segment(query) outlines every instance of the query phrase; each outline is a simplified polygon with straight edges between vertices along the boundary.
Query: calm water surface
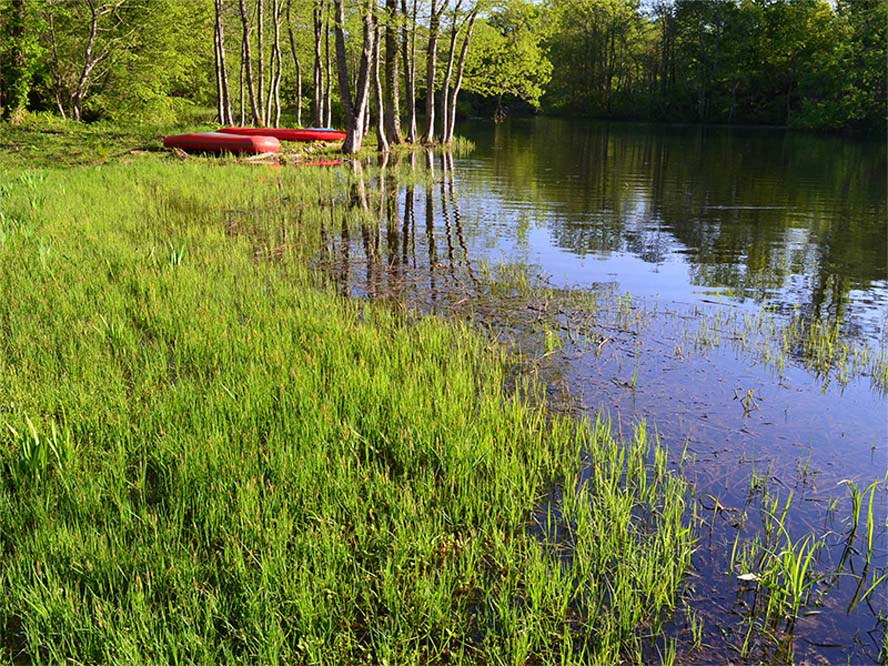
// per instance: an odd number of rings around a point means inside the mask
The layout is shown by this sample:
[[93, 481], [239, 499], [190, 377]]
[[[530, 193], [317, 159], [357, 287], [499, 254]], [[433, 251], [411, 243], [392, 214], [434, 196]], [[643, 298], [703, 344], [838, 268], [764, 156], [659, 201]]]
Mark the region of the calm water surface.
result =
[[796, 305], [814, 314], [841, 312], [873, 338], [881, 336], [888, 310], [888, 210], [886, 206], [886, 146], [882, 140], [849, 140], [762, 129], [738, 129], [581, 123], [543, 119], [499, 125], [468, 125], [461, 129], [478, 147], [469, 158], [456, 160], [456, 177], [464, 204], [463, 215], [482, 228], [491, 254], [526, 259], [541, 266], [558, 283], [583, 287], [608, 280], [636, 296], [657, 296], [670, 301], [694, 302], [715, 297], [734, 302], [765, 302], [787, 307]]
[[[734, 661], [750, 594], [730, 572], [728, 558], [735, 537], [752, 538], [760, 527], [760, 499], [750, 492], [752, 478], [767, 476], [769, 493], [794, 496], [789, 529], [795, 539], [811, 532], [828, 543], [817, 559], [822, 571], [834, 568], [843, 555], [848, 503], [844, 479], [862, 486], [885, 478], [888, 467], [888, 402], [882, 389], [865, 376], [843, 383], [819, 376], [791, 355], [782, 373], [748, 350], [729, 345], [699, 347], [689, 335], [702, 314], [757, 312], [768, 305], [778, 318], [789, 313], [841, 323], [845, 339], [885, 354], [888, 310], [888, 207], [886, 203], [886, 148], [884, 142], [807, 135], [760, 129], [727, 129], [584, 123], [540, 119], [464, 125], [460, 132], [477, 145], [469, 157], [418, 157], [413, 169], [434, 171], [432, 185], [405, 185], [392, 175], [396, 168], [366, 176], [379, 179], [381, 228], [330, 239], [330, 266], [350, 294], [406, 301], [407, 305], [446, 314], [473, 297], [481, 264], [514, 264], [556, 286], [589, 291], [606, 300], [628, 292], [637, 325], [602, 326], [602, 345], [593, 354], [570, 343], [544, 364], [552, 392], [566, 392], [582, 412], [605, 412], [625, 429], [641, 418], [653, 425], [676, 458], [686, 446], [693, 460], [684, 473], [696, 484], [701, 541], [688, 594], [704, 622], [704, 649], [682, 659], [704, 663]], [[794, 648], [797, 661], [867, 663], [877, 659], [888, 601], [883, 584], [863, 603], [853, 604], [858, 580], [846, 574], [835, 578], [816, 611], [798, 622]], [[888, 568], [888, 495], [884, 484], [874, 500], [879, 525], [870, 576]], [[687, 629], [677, 620], [673, 635], [688, 642]], [[744, 410], [742, 397], [752, 392], [755, 408]], [[763, 644], [757, 658], [772, 659], [775, 653]], [[862, 565], [851, 553], [850, 568], [860, 572]], [[504, 307], [527, 309], [519, 299]], [[714, 497], [725, 510], [712, 511]]]

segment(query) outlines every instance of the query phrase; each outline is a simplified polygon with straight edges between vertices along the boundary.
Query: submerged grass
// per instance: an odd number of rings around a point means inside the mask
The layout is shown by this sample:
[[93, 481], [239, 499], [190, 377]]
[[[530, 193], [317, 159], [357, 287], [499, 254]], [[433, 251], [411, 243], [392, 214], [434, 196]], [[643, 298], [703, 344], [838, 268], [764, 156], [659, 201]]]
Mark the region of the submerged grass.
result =
[[667, 469], [665, 452], [639, 427], [634, 441], [620, 442], [603, 422], [586, 423], [548, 413], [540, 385], [527, 378], [513, 394], [504, 392], [507, 358], [500, 347], [466, 326], [341, 299], [305, 267], [329, 229], [347, 227], [361, 217], [349, 205], [352, 182], [344, 170], [314, 172], [141, 157], [130, 164], [6, 173], [0, 201], [0, 423], [0, 654], [15, 661], [413, 663], [424, 661], [506, 662], [639, 659], [672, 609], [694, 543], [686, 515], [688, 487]]

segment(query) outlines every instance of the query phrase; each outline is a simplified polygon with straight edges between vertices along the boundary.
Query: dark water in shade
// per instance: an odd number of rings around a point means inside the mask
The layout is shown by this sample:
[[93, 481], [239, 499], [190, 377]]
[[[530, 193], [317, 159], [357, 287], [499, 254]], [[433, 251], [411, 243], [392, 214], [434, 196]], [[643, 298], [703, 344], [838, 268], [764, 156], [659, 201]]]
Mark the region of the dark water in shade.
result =
[[[690, 640], [680, 618], [671, 631], [680, 641], [680, 661], [700, 663], [740, 662], [734, 647], [743, 641], [742, 614], [750, 594], [728, 570], [733, 539], [754, 537], [760, 524], [760, 498], [749, 492], [753, 475], [768, 476], [768, 492], [795, 496], [787, 528], [795, 540], [811, 532], [827, 542], [816, 564], [826, 574], [842, 559], [850, 505], [844, 479], [864, 487], [888, 473], [888, 398], [866, 375], [843, 383], [817, 374], [792, 354], [782, 372], [738, 344], [694, 345], [693, 334], [702, 313], [746, 314], [773, 307], [775, 318], [797, 311], [805, 318], [841, 322], [844, 339], [885, 354], [888, 307], [888, 216], [885, 142], [804, 135], [773, 130], [688, 128], [582, 123], [541, 119], [461, 127], [477, 148], [467, 157], [416, 156], [413, 163], [366, 171], [368, 192], [376, 186], [380, 226], [331, 238], [326, 263], [348, 294], [396, 301], [422, 310], [461, 316], [467, 302], [480, 301], [478, 276], [485, 264], [515, 264], [552, 285], [596, 293], [604, 311], [624, 311], [623, 319], [603, 316], [596, 324], [603, 343], [592, 351], [570, 340], [543, 363], [553, 395], [563, 390], [582, 412], [606, 411], [625, 431], [644, 418], [677, 458], [686, 446], [691, 459], [684, 472], [697, 488], [700, 545], [687, 593], [704, 624], [702, 651], [682, 652]], [[830, 590], [795, 627], [795, 660], [813, 663], [871, 663], [877, 659], [888, 613], [888, 583], [851, 609], [863, 560], [853, 550]], [[875, 495], [876, 545], [867, 580], [888, 570], [888, 483]], [[517, 338], [523, 325], [533, 334], [533, 317], [514, 317], [529, 310], [520, 298], [503, 299], [484, 315], [489, 328], [501, 318]], [[405, 185], [404, 172], [430, 170], [435, 174], [430, 184]], [[776, 649], [763, 644], [751, 661], [775, 660]], [[753, 409], [741, 407], [749, 390], [756, 400]], [[616, 295], [631, 292], [631, 306]], [[715, 497], [724, 511], [712, 510]]]

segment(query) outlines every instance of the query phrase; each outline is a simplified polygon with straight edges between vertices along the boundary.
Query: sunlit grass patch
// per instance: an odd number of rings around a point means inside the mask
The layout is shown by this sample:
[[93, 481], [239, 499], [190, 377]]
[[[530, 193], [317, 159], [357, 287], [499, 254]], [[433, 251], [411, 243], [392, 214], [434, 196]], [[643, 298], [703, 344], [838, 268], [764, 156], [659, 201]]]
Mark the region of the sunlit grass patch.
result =
[[[32, 661], [371, 662], [571, 660], [583, 654], [604, 663], [643, 652], [677, 604], [677, 588], [693, 548], [685, 484], [666, 464], [665, 454], [640, 427], [634, 441], [620, 442], [603, 422], [587, 423], [549, 413], [541, 386], [531, 378], [512, 379], [517, 390], [505, 391], [509, 360], [504, 349], [468, 326], [343, 299], [308, 267], [330, 229], [360, 225], [363, 213], [353, 208], [354, 175], [343, 169], [313, 171], [148, 158], [135, 163], [15, 172], [0, 200], [7, 231], [0, 248], [0, 414], [0, 648], [7, 659]], [[539, 527], [540, 506], [558, 530], [550, 533]]]

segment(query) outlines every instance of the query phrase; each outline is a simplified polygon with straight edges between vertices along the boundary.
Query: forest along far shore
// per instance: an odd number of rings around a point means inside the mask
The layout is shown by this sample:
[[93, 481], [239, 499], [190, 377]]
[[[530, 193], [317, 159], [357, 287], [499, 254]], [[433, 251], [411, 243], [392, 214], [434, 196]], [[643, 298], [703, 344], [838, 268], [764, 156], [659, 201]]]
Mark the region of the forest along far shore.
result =
[[522, 1], [418, 0], [348, 3], [330, 0], [205, 0], [201, 2], [112, 0], [1, 0], [0, 5], [0, 114], [15, 123], [29, 113], [51, 113], [78, 121], [110, 120], [167, 123], [210, 119], [204, 109], [216, 107], [216, 121], [231, 124], [339, 126], [349, 130], [345, 152], [359, 150], [363, 136], [375, 128], [380, 147], [405, 141], [451, 142], [456, 117], [543, 113], [585, 117], [675, 122], [765, 124], [808, 129], [885, 131], [887, 5], [879, 0], [565, 0], [542, 3]]
[[[885, 297], [885, 169], [887, 3], [880, 0], [359, 0], [0, 0], [0, 660], [12, 663], [775, 663], [888, 663], [888, 476], [884, 475], [888, 326], [879, 308]], [[170, 134], [216, 131], [220, 126], [342, 128], [344, 142], [288, 143], [276, 157], [247, 158], [163, 151]], [[629, 274], [694, 301], [633, 298], [621, 278]], [[625, 274], [602, 268], [602, 257], [627, 259]], [[779, 127], [763, 132], [675, 124]], [[551, 273], [570, 264], [572, 273], [557, 283]]]

